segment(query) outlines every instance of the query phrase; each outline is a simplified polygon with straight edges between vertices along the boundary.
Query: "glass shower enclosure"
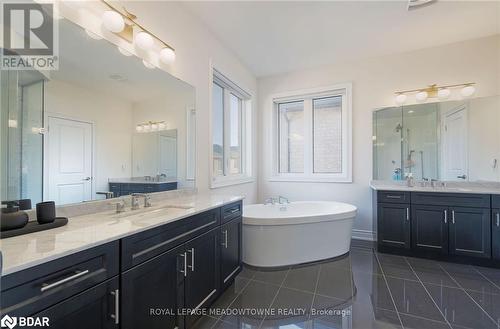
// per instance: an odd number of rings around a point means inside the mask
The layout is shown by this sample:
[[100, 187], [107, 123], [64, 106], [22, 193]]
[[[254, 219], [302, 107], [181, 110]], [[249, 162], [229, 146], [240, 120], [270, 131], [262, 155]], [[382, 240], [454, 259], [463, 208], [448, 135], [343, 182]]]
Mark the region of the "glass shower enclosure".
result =
[[385, 108], [373, 112], [373, 179], [378, 180], [404, 180], [409, 173], [417, 180], [428, 179], [439, 179], [439, 147], [440, 131], [439, 108], [437, 103], [431, 103], [406, 106]]
[[43, 129], [43, 91], [45, 77], [37, 71], [2, 71], [0, 76], [1, 80], [1, 111], [0, 115], [1, 149], [7, 151], [2, 153], [0, 159], [0, 200], [15, 200], [30, 198], [33, 204], [42, 201], [43, 191]]

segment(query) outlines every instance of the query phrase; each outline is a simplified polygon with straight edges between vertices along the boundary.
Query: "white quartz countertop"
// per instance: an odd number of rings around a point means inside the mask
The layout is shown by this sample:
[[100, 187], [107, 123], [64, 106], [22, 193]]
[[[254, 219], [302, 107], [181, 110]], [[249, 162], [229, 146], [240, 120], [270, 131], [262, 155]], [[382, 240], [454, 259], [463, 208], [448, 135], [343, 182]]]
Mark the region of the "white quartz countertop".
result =
[[370, 182], [370, 187], [375, 190], [390, 191], [426, 192], [456, 193], [488, 194], [500, 194], [500, 183], [496, 182], [447, 182], [445, 187], [438, 186], [436, 187], [431, 187], [429, 182], [426, 187], [420, 186], [420, 182], [416, 182], [414, 187], [408, 187], [404, 181], [385, 181], [375, 180]]
[[136, 178], [124, 178], [120, 179], [109, 179], [108, 181], [109, 183], [126, 184], [158, 184], [173, 183], [177, 182], [177, 178], [162, 178], [162, 179], [158, 181], [148, 180], [141, 178], [140, 179]]
[[109, 211], [74, 217], [69, 218], [68, 224], [58, 228], [0, 240], [0, 248], [3, 260], [2, 275], [6, 275], [59, 258], [109, 242], [114, 241], [127, 236], [191, 216], [195, 214], [243, 199], [241, 196], [221, 196], [208, 193], [204, 194], [197, 193], [193, 195], [167, 199], [160, 202], [155, 202], [151, 208], [143, 208], [133, 211], [128, 208], [126, 212], [117, 215], [114, 211]]

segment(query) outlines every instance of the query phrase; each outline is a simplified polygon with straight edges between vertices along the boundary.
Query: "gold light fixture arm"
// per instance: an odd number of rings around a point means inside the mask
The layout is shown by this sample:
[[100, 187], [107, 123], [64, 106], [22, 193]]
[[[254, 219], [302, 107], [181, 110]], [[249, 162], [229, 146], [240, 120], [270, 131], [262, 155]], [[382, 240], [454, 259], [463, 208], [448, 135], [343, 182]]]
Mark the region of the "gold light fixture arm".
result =
[[[137, 21], [137, 16], [127, 10], [126, 10], [123, 6], [121, 10], [112, 5], [107, 1], [106, 0], [102, 0], [100, 1], [110, 9], [116, 12], [122, 16], [123, 18], [131, 23], [131, 25], [137, 26], [140, 29], [149, 34], [155, 39], [165, 46], [165, 47], [169, 48], [173, 51], [175, 51], [175, 49], [159, 37], [143, 26], [139, 23]], [[131, 38], [131, 36], [124, 36], [127, 40]], [[117, 34], [120, 35], [120, 33]]]
[[439, 89], [448, 88], [464, 87], [469, 86], [475, 85], [475, 83], [473, 82], [469, 82], [467, 83], [458, 84], [446, 85], [438, 86], [437, 84], [429, 85], [428, 87], [424, 88], [410, 90], [396, 91], [395, 94], [400, 95], [398, 94], [412, 93], [425, 91], [429, 93], [429, 95], [436, 94]]

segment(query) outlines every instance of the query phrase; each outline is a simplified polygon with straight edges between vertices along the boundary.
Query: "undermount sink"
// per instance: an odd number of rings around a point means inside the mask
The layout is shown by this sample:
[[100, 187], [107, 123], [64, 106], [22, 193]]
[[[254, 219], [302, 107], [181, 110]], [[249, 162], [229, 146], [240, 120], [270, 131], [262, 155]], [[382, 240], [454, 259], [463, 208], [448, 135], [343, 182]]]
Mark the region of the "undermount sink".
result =
[[142, 208], [135, 210], [128, 210], [122, 213], [114, 214], [113, 218], [118, 218], [116, 219], [133, 217], [140, 218], [153, 215], [159, 215], [178, 212], [184, 212], [188, 210], [192, 209], [192, 207], [184, 205], [164, 205], [162, 206], [152, 207], [146, 208]]

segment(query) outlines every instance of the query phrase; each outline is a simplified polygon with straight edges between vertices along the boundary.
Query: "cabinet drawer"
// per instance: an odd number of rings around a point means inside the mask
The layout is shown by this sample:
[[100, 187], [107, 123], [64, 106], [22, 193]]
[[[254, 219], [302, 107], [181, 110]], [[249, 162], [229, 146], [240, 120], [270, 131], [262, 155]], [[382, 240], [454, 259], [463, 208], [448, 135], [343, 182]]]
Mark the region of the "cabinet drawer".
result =
[[443, 193], [421, 192], [412, 192], [411, 201], [412, 199], [412, 204], [430, 205], [451, 206], [471, 207], [484, 208], [490, 208], [490, 195], [476, 194], [454, 193]]
[[13, 316], [25, 316], [33, 314], [100, 283], [118, 274], [119, 270], [119, 245], [118, 240], [110, 243], [87, 250], [45, 263], [41, 265], [7, 275], [1, 278], [2, 289], [1, 298], [1, 313], [8, 313]]
[[222, 210], [222, 223], [225, 223], [235, 218], [242, 216], [242, 203], [243, 202], [240, 201], [233, 203], [223, 206], [221, 212]]
[[410, 192], [396, 191], [379, 191], [378, 194], [378, 202], [389, 203], [410, 203]]
[[217, 208], [183, 219], [122, 239], [121, 260], [121, 266], [122, 270], [126, 270], [179, 245], [197, 236], [206, 232], [220, 224], [220, 210]]

